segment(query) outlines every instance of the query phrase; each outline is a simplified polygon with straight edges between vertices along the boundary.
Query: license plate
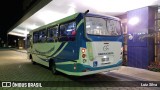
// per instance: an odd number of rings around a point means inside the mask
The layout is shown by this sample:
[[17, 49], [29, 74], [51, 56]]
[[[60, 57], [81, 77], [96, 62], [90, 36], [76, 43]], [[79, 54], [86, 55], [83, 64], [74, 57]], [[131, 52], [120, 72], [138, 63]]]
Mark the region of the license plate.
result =
[[109, 58], [102, 58], [102, 62], [109, 62]]

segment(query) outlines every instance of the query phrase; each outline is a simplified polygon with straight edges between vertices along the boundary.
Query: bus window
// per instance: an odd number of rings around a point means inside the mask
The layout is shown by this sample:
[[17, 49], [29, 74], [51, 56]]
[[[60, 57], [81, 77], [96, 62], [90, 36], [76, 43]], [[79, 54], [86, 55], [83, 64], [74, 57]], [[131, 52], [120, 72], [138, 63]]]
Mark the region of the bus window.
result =
[[39, 32], [39, 42], [45, 42], [47, 37], [47, 30], [45, 29], [40, 31]]
[[120, 22], [119, 22], [115, 20], [107, 20], [107, 27], [110, 34], [111, 35], [120, 35], [121, 33], [121, 29]]
[[38, 32], [34, 32], [33, 35], [33, 43], [37, 43], [38, 42], [39, 34]]
[[47, 41], [49, 42], [53, 42], [53, 41], [57, 42], [58, 40], [57, 36], [58, 38], [58, 28], [59, 27], [55, 26], [53, 27], [48, 28], [48, 36]]
[[74, 22], [69, 22], [71, 23], [67, 23], [60, 25], [60, 34], [59, 41], [74, 41], [75, 40], [76, 32], [76, 23]]
[[93, 17], [86, 17], [86, 30], [87, 34], [98, 35], [105, 35], [112, 36], [121, 35], [121, 31], [120, 22], [115, 20], [106, 19]]

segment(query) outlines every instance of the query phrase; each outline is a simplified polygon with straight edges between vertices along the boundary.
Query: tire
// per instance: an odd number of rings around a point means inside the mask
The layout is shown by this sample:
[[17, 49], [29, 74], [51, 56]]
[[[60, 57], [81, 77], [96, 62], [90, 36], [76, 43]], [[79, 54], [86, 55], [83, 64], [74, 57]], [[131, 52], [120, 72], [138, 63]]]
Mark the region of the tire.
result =
[[57, 75], [58, 73], [58, 71], [56, 69], [56, 65], [54, 61], [52, 61], [51, 66], [51, 68], [52, 74]]
[[33, 61], [33, 59], [31, 59], [32, 64], [35, 65], [36, 65], [36, 62]]

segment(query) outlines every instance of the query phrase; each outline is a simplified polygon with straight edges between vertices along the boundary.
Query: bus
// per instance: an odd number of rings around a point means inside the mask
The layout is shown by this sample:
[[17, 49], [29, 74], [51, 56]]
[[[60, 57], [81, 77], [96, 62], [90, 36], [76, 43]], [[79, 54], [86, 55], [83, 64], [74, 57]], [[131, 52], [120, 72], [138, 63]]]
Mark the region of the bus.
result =
[[119, 69], [122, 64], [122, 57], [123, 53], [122, 49], [123, 45], [122, 43], [123, 41], [123, 37], [121, 23], [119, 18], [111, 16], [106, 16], [89, 13], [75, 13], [75, 14], [48, 24], [38, 28], [29, 32], [28, 36], [29, 48], [27, 49], [28, 53], [28, 57], [34, 65], [36, 63], [41, 64], [50, 68], [53, 74], [57, 74], [57, 72], [61, 72], [66, 74], [69, 75], [77, 76], [81, 76], [99, 73], [101, 72], [115, 70]]

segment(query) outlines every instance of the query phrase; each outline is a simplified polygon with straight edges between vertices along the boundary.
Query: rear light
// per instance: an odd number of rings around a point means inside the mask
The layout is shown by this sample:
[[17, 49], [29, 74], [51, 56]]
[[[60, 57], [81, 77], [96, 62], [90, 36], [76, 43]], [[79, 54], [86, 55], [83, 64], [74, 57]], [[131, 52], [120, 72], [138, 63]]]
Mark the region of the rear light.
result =
[[82, 54], [82, 58], [85, 58], [86, 56], [86, 54]]
[[121, 51], [123, 52], [123, 47], [121, 47]]
[[84, 63], [88, 60], [85, 59], [83, 59], [83, 63]]
[[87, 49], [85, 48], [81, 48], [81, 52], [80, 57], [83, 64], [88, 64], [87, 61]]
[[74, 63], [74, 70], [76, 70], [76, 63]]
[[85, 48], [82, 48], [82, 53], [85, 53]]
[[121, 51], [120, 55], [124, 54], [123, 53], [123, 47], [121, 47]]

